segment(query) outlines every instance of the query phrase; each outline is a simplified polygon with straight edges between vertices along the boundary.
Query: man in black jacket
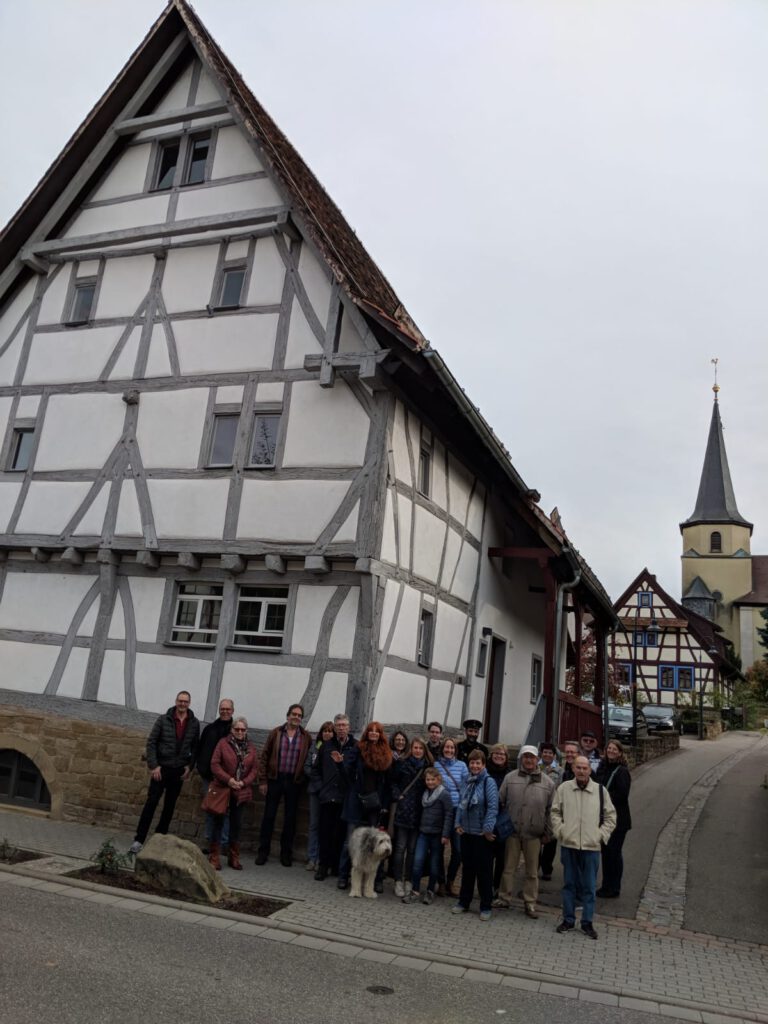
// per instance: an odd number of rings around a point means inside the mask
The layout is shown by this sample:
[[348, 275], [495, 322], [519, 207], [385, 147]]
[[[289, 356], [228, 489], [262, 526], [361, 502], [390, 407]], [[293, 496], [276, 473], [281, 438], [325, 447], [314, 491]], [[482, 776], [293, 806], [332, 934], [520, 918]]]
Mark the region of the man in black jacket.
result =
[[156, 831], [161, 834], [166, 834], [184, 781], [188, 778], [196, 756], [199, 739], [199, 723], [190, 709], [191, 695], [186, 691], [180, 691], [177, 695], [174, 706], [156, 720], [150, 732], [146, 747], [146, 759], [150, 774], [150, 782], [146, 801], [140, 817], [134, 841], [129, 852], [135, 854], [140, 851], [145, 841], [160, 798], [164, 795], [163, 807]]
[[[219, 717], [204, 728], [200, 737], [196, 758], [196, 767], [201, 779], [201, 797], [205, 796], [209, 784], [212, 780], [211, 761], [215, 749], [219, 741], [229, 735], [232, 726], [234, 710], [234, 702], [229, 698], [221, 698], [219, 705]], [[209, 812], [205, 812], [205, 829], [206, 842], [209, 846], [213, 836], [214, 816]], [[229, 815], [225, 815], [220, 842], [222, 847], [227, 847], [229, 843]]]

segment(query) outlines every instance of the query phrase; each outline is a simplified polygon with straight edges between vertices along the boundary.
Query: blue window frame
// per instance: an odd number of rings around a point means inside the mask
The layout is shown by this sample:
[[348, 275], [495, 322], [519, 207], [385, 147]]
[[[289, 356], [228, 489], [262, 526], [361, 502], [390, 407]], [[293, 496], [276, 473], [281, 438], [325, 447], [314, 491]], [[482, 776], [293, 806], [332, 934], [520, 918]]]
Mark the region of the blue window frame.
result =
[[630, 663], [619, 663], [618, 667], [619, 679], [619, 685], [623, 686], [630, 687], [632, 683], [634, 674], [634, 665]]
[[694, 666], [661, 665], [658, 672], [658, 682], [660, 690], [671, 691], [675, 690], [690, 691], [694, 690]]
[[645, 607], [650, 608], [652, 607], [653, 595], [651, 591], [640, 591], [637, 595], [637, 602], [639, 607]]
[[655, 630], [649, 631], [637, 630], [633, 632], [633, 645], [638, 648], [651, 647], [659, 647], [659, 632]]

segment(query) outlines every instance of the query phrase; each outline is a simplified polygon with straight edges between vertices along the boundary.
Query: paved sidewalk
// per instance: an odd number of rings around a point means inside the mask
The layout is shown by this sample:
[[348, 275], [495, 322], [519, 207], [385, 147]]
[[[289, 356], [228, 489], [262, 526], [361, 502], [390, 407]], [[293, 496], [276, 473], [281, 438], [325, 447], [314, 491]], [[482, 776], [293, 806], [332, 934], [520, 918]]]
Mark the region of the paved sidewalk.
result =
[[[597, 919], [599, 942], [590, 942], [578, 930], [563, 936], [555, 935], [556, 913], [545, 909], [537, 922], [524, 917], [521, 906], [495, 913], [491, 923], [481, 924], [475, 912], [458, 918], [449, 915], [451, 900], [439, 900], [431, 907], [404, 905], [388, 891], [379, 901], [353, 900], [335, 888], [335, 878], [319, 883], [299, 864], [288, 870], [274, 860], [258, 869], [249, 855], [244, 872], [223, 871], [224, 880], [237, 888], [293, 901], [272, 917], [263, 931], [261, 923], [248, 925], [254, 935], [296, 943], [328, 952], [463, 976], [470, 980], [501, 983], [547, 993], [597, 1001], [708, 1024], [733, 1024], [734, 1018], [768, 1022], [768, 947], [615, 919]], [[118, 848], [127, 849], [133, 836], [68, 822], [53, 822], [42, 816], [0, 811], [0, 835], [19, 847], [87, 860], [105, 838], [114, 837]], [[0, 871], [0, 882], [40, 885], [48, 884]], [[210, 917], [193, 910], [172, 909], [175, 916], [193, 922]], [[125, 908], [147, 912], [147, 906], [132, 897], [121, 901]], [[109, 902], [121, 899], [112, 889]], [[34, 861], [26, 870], [35, 872]]]

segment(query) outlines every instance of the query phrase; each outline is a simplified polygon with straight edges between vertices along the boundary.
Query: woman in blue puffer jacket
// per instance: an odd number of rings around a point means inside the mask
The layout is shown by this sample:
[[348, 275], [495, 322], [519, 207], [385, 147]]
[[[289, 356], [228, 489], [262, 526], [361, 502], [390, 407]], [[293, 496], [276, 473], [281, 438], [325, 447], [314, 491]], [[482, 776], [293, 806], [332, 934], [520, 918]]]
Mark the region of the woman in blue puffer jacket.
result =
[[[455, 739], [449, 737], [444, 740], [441, 749], [441, 755], [435, 765], [440, 772], [444, 787], [451, 797], [455, 813], [458, 807], [460, 794], [469, 777], [469, 772], [466, 764], [457, 758], [457, 751]], [[444, 866], [439, 879], [438, 892], [442, 895], [457, 896], [453, 887], [461, 861], [460, 835], [453, 829], [451, 839], [451, 853], [446, 877]]]
[[498, 810], [498, 789], [487, 772], [485, 755], [478, 749], [469, 754], [468, 768], [470, 776], [463, 789], [460, 797], [455, 820], [455, 828], [461, 838], [462, 872], [462, 882], [457, 904], [451, 909], [454, 914], [467, 912], [473, 898], [476, 881], [480, 899], [480, 921], [489, 921], [491, 917], [493, 877], [493, 846], [495, 838], [494, 832]]

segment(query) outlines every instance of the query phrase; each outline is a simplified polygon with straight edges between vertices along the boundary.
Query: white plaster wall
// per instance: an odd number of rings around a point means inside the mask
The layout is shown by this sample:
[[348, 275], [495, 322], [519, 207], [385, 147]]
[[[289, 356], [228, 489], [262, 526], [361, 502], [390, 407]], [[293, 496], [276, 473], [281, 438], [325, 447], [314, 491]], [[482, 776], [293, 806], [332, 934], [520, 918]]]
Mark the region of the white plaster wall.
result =
[[738, 611], [740, 646], [740, 653], [743, 665], [748, 667], [752, 665], [756, 659], [754, 655], [754, 619], [752, 607], [740, 607]]
[[426, 677], [385, 667], [382, 674], [373, 709], [373, 719], [385, 722], [393, 722], [415, 720], [420, 721], [423, 715], [426, 691]]
[[468, 617], [465, 613], [442, 601], [438, 601], [436, 613], [432, 663], [436, 669], [463, 674], [464, 668], [459, 657], [461, 649], [468, 631]]
[[339, 336], [338, 351], [344, 353], [358, 353], [366, 350], [358, 333], [345, 309], [342, 313], [341, 327]]
[[447, 483], [445, 467], [445, 448], [439, 441], [434, 440], [431, 470], [431, 490], [430, 497], [440, 508], [448, 510], [448, 504]]
[[121, 595], [118, 591], [108, 629], [108, 638], [118, 640], [125, 640], [126, 635], [125, 624], [125, 618]]
[[461, 724], [464, 718], [463, 712], [465, 688], [462, 686], [455, 686], [450, 703], [448, 712], [443, 720], [445, 728], [457, 729]]
[[59, 652], [58, 646], [38, 644], [30, 644], [0, 640], [0, 663], [3, 667], [2, 672], [3, 686], [8, 689], [32, 693], [43, 693], [54, 666]]
[[89, 536], [100, 535], [103, 531], [103, 525], [107, 507], [110, 487], [106, 482], [102, 487], [74, 530], [74, 534], [80, 536]]
[[278, 320], [278, 314], [256, 314], [251, 316], [217, 317], [175, 322], [174, 327], [180, 367], [183, 374], [210, 372], [245, 371], [271, 368]]
[[451, 516], [463, 524], [466, 516], [473, 478], [463, 465], [449, 455], [449, 493]]
[[442, 588], [450, 591], [457, 570], [458, 560], [462, 546], [462, 538], [455, 529], [449, 528], [448, 532], [446, 550], [441, 577], [440, 584]]
[[67, 238], [77, 238], [88, 235], [162, 223], [166, 222], [169, 197], [164, 194], [88, 209], [79, 213], [62, 237]]
[[68, 574], [8, 571], [0, 612], [0, 628], [66, 634], [79, 604], [94, 582], [94, 577]]
[[40, 402], [41, 395], [26, 395], [20, 397], [17, 407], [16, 414], [17, 417], [32, 417], [36, 416]]
[[[417, 638], [421, 595], [416, 589], [405, 585], [402, 602], [396, 620], [391, 642], [387, 653], [413, 661], [416, 657]], [[387, 579], [379, 640], [379, 649], [383, 651], [390, 631], [400, 583]]]
[[410, 486], [412, 485], [412, 477], [406, 439], [404, 415], [404, 406], [398, 401], [395, 406], [395, 411], [392, 428], [391, 445], [396, 478]]
[[452, 593], [463, 601], [470, 602], [475, 585], [478, 566], [478, 551], [470, 545], [465, 543], [460, 554], [458, 566], [452, 588]]
[[27, 495], [16, 529], [15, 533], [48, 534], [59, 535], [91, 487], [88, 482], [33, 481], [30, 485]]
[[151, 147], [147, 144], [127, 148], [123, 154], [104, 178], [101, 184], [91, 196], [89, 201], [97, 201], [116, 198], [143, 192]]
[[122, 332], [122, 327], [116, 326], [39, 334], [34, 337], [24, 378], [24, 384], [65, 383], [97, 380]]
[[304, 723], [306, 728], [314, 735], [323, 723], [328, 720], [332, 721], [335, 715], [346, 710], [346, 698], [348, 683], [348, 677], [347, 673], [331, 672], [326, 672], [323, 678], [321, 689], [317, 701], [308, 721]]
[[122, 435], [126, 408], [119, 394], [103, 394], [52, 395], [48, 402], [35, 464], [35, 471], [95, 469], [101, 468]]
[[183, 249], [172, 250], [168, 252], [162, 283], [162, 292], [167, 311], [171, 313], [204, 309], [210, 300], [212, 291], [218, 255], [218, 245], [202, 245]]
[[[7, 396], [8, 397], [0, 397], [0, 436], [4, 436], [8, 424], [8, 420], [13, 401], [11, 397]], [[17, 409], [16, 418], [26, 414], [20, 413]]]
[[[258, 403], [264, 403], [269, 402], [279, 404], [283, 402], [285, 386], [284, 382], [262, 382], [257, 385], [255, 400]], [[217, 396], [217, 400], [225, 401], [218, 398], [223, 389], [219, 389]]]
[[20, 354], [24, 340], [24, 329], [22, 328], [15, 336], [13, 340], [8, 347], [0, 357], [0, 385], [12, 385], [15, 379]]
[[208, 395], [207, 388], [190, 388], [176, 391], [145, 392], [141, 397], [138, 416], [137, 439], [145, 468], [180, 468], [191, 469], [197, 467], [201, 440], [205, 423]]
[[415, 509], [413, 570], [415, 574], [433, 582], [437, 581], [440, 571], [440, 567], [443, 545], [448, 526], [420, 505], [416, 505]]
[[180, 192], [177, 210], [177, 220], [248, 210], [259, 210], [281, 206], [282, 200], [268, 177], [229, 184]]
[[142, 326], [136, 326], [131, 331], [109, 375], [109, 380], [133, 379], [134, 371], [142, 330]]
[[348, 481], [276, 480], [258, 479], [252, 476], [244, 481], [237, 536], [286, 541], [306, 541], [315, 540], [327, 525], [346, 494], [350, 485]]
[[320, 627], [323, 615], [331, 598], [336, 591], [336, 587], [322, 586], [300, 585], [297, 589], [293, 634], [291, 642], [292, 653], [307, 654], [315, 654], [317, 647]]
[[[436, 720], [442, 723], [446, 723], [448, 716], [448, 706], [450, 694], [451, 684], [444, 680], [436, 680], [431, 680], [427, 700], [427, 706], [425, 716], [426, 721]], [[462, 689], [460, 686], [456, 689]]]
[[291, 398], [283, 460], [283, 466], [325, 466], [350, 467], [362, 465], [371, 421], [346, 384], [339, 379], [334, 388], [322, 388], [314, 381], [294, 382], [291, 391]]
[[5, 532], [11, 515], [15, 507], [16, 502], [22, 486], [21, 481], [17, 482], [12, 482], [2, 481], [0, 484], [0, 531]]
[[152, 330], [145, 371], [143, 375], [146, 378], [168, 376], [172, 374], [168, 345], [165, 329], [162, 324], [155, 324]]
[[485, 491], [483, 487], [478, 484], [473, 495], [470, 505], [469, 515], [467, 521], [467, 529], [478, 542], [482, 539], [484, 511], [484, 499]]
[[360, 508], [360, 503], [358, 500], [355, 504], [347, 517], [341, 525], [335, 534], [333, 540], [340, 543], [353, 542], [357, 539], [358, 524]]
[[[244, 390], [242, 385], [227, 386], [216, 388], [215, 402], [218, 404], [235, 404], [242, 403]], [[282, 384], [280, 384], [280, 398], [282, 401]], [[257, 390], [257, 401], [261, 399], [258, 398], [258, 387]]]
[[185, 108], [187, 104], [192, 76], [193, 66], [199, 62], [195, 60], [180, 74], [154, 109], [155, 113], [174, 111]]
[[321, 324], [324, 328], [327, 322], [330, 299], [330, 283], [328, 274], [321, 266], [308, 245], [304, 244], [301, 250], [299, 262], [299, 274], [313, 308]]
[[37, 277], [33, 277], [20, 288], [7, 303], [0, 308], [0, 348], [5, 344], [33, 299], [37, 281]]
[[81, 623], [77, 631], [77, 636], [82, 637], [88, 637], [93, 636], [96, 627], [96, 623], [100, 606], [100, 599], [98, 589], [92, 595], [88, 607]]
[[104, 655], [104, 659], [97, 692], [97, 701], [121, 706], [125, 706], [125, 655], [123, 651], [113, 650], [107, 650]]
[[119, 536], [131, 536], [135, 537], [144, 535], [141, 514], [135, 484], [132, 479], [125, 479], [122, 484], [116, 520], [115, 533]]
[[37, 320], [37, 325], [46, 325], [62, 323], [66, 318], [65, 303], [68, 288], [73, 270], [73, 264], [69, 263], [57, 267], [58, 273], [49, 274], [45, 291], [42, 298]]
[[79, 699], [82, 693], [89, 655], [89, 649], [73, 647], [70, 653], [57, 690], [57, 695]]
[[130, 257], [109, 259], [106, 262], [99, 295], [96, 315], [101, 318], [120, 316], [131, 316], [135, 314], [140, 304], [149, 291], [155, 261], [150, 254]]
[[277, 249], [274, 239], [266, 237], [257, 239], [255, 247], [253, 264], [246, 301], [248, 305], [277, 304], [281, 302], [285, 273], [285, 266]]
[[209, 660], [150, 654], [138, 652], [136, 658], [135, 683], [136, 702], [139, 709], [161, 713], [173, 705], [177, 693], [183, 689], [190, 692], [192, 710], [199, 719], [204, 711], [208, 688], [211, 664]]
[[329, 657], [334, 658], [351, 658], [353, 654], [357, 620], [359, 597], [359, 588], [353, 587], [349, 592], [337, 616], [332, 629], [329, 647]]
[[262, 171], [263, 167], [254, 153], [239, 127], [232, 126], [220, 129], [217, 136], [212, 175], [213, 179], [242, 174]]
[[322, 347], [313, 333], [302, 311], [298, 301], [295, 297], [292, 303], [286, 351], [285, 368], [303, 368], [305, 355], [318, 353], [322, 351]]
[[227, 243], [225, 254], [225, 259], [228, 261], [241, 259], [245, 259], [248, 253], [249, 245], [248, 239], [236, 239]]
[[148, 485], [158, 537], [214, 539], [222, 537], [229, 483], [226, 478], [207, 480], [149, 480]]
[[247, 717], [250, 728], [271, 728], [284, 722], [288, 705], [301, 699], [309, 680], [309, 668], [292, 667], [280, 664], [278, 655], [273, 663], [251, 664], [227, 661], [224, 669], [221, 693], [233, 699], [237, 713]]
[[136, 635], [139, 642], [156, 642], [165, 586], [164, 581], [160, 579], [137, 577], [131, 577], [129, 581], [132, 598], [136, 628]]

